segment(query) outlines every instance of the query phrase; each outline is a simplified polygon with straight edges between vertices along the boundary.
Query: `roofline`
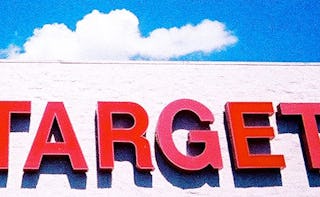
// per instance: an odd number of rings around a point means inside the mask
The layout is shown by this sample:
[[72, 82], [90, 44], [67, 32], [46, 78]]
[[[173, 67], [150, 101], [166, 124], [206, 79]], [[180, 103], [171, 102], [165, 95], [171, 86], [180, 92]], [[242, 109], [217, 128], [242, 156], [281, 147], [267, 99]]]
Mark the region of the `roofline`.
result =
[[56, 64], [110, 64], [115, 64], [113, 65], [121, 64], [131, 64], [154, 65], [208, 65], [226, 65], [253, 66], [320, 66], [320, 62], [255, 62], [247, 61], [249, 62], [241, 61], [137, 61], [133, 60], [125, 61], [109, 61], [105, 60], [101, 61], [89, 61], [85, 60], [81, 61], [81, 60], [77, 61], [67, 60], [18, 60], [0, 59], [0, 64], [5, 63], [33, 63]]

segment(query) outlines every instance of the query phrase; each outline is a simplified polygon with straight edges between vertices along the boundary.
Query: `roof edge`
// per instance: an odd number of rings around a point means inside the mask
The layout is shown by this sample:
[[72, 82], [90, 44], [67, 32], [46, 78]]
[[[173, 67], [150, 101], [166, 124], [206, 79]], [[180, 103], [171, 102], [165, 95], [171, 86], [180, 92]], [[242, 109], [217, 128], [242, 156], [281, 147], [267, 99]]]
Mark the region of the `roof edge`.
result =
[[0, 59], [0, 64], [3, 63], [34, 63], [57, 64], [111, 64], [132, 64], [155, 65], [209, 65], [228, 65], [251, 66], [320, 66], [320, 62], [261, 62], [247, 61], [249, 62], [241, 61], [137, 61], [133, 60], [123, 61], [109, 61], [105, 60], [101, 61], [86, 61], [58, 60], [18, 60]]

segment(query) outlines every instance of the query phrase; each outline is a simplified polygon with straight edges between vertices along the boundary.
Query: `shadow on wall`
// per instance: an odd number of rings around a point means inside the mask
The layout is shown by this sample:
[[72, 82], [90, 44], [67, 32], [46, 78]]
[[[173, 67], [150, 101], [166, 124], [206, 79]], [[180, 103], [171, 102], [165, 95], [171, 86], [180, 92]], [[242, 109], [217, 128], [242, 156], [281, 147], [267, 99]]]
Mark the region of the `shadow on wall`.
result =
[[[305, 166], [308, 178], [309, 186], [312, 187], [320, 187], [320, 175], [319, 170], [310, 170], [308, 166], [308, 162], [307, 155], [306, 156], [307, 149], [303, 140], [303, 137], [304, 129], [301, 116], [282, 116], [281, 114], [277, 113], [276, 112], [277, 123], [279, 134], [288, 133], [290, 133], [299, 135], [300, 142], [302, 149]], [[320, 125], [320, 116], [316, 116], [317, 125], [319, 131]]]
[[[114, 146], [115, 152], [115, 161], [127, 161], [131, 163], [132, 165], [132, 169], [134, 173], [134, 183], [136, 186], [150, 188], [152, 187], [152, 176], [150, 172], [148, 171], [139, 171], [135, 166], [135, 149], [133, 145], [129, 144], [123, 144], [119, 143]], [[97, 184], [98, 188], [111, 188], [112, 186], [112, 172], [108, 171], [98, 170], [97, 175]], [[114, 168], [117, 168], [116, 164]]]
[[[129, 161], [132, 165], [134, 173], [134, 182], [136, 186], [150, 188], [152, 187], [152, 174], [148, 171], [143, 171], [139, 170], [135, 167], [136, 161], [135, 153], [135, 149], [134, 145], [126, 143], [114, 143], [114, 157], [115, 161]], [[132, 127], [134, 123], [134, 119], [130, 115], [124, 114], [112, 114], [113, 122], [113, 128], [128, 128]], [[112, 184], [112, 172], [107, 170], [101, 170], [97, 170], [97, 187], [100, 188], [111, 188]], [[95, 122], [96, 144], [96, 151], [98, 154], [97, 131], [97, 116], [95, 116]], [[97, 169], [98, 169], [98, 163], [99, 159], [97, 154]]]
[[7, 184], [8, 175], [8, 171], [1, 171], [0, 174], [0, 188], [6, 188]]
[[[30, 114], [18, 114], [12, 113], [10, 119], [10, 132], [27, 132], [29, 131], [30, 123]], [[8, 175], [8, 171], [6, 170], [2, 170], [4, 171], [0, 171], [0, 188], [5, 188], [7, 185]]]
[[[206, 183], [212, 187], [219, 187], [219, 172], [209, 167], [193, 173], [186, 172], [175, 168], [165, 157], [156, 143], [154, 148], [156, 160], [155, 168], [158, 168], [167, 181], [173, 185], [184, 189], [200, 187]], [[68, 157], [61, 157], [45, 156], [42, 160], [40, 168], [37, 172], [28, 172], [23, 174], [21, 188], [36, 188], [41, 174], [61, 174], [67, 176], [71, 188], [78, 189], [86, 189], [87, 178], [85, 173], [77, 173], [73, 171]], [[235, 187], [245, 188], [248, 187], [263, 187], [282, 186], [281, 174], [279, 170], [235, 170], [230, 141], [228, 137], [228, 143]], [[303, 149], [306, 170], [310, 187], [320, 187], [320, 175], [319, 171], [313, 171], [308, 169], [307, 164], [306, 147], [305, 147], [301, 136], [303, 129], [301, 117], [297, 116], [282, 116], [276, 113], [277, 126], [279, 131], [279, 135], [286, 133], [299, 134], [301, 145]], [[132, 163], [134, 174], [134, 182], [136, 186], [151, 188], [153, 184], [152, 176], [150, 172], [140, 171], [135, 168], [135, 150], [133, 145], [119, 143], [115, 145], [115, 161], [128, 161]], [[201, 124], [197, 116], [191, 112], [184, 111], [177, 114], [174, 120], [173, 130], [184, 129], [190, 130], [193, 129], [200, 129], [202, 130], [209, 129], [208, 125]], [[11, 119], [11, 132], [28, 132], [30, 123], [30, 115], [18, 114], [12, 114]], [[270, 146], [268, 140], [249, 140], [249, 146], [250, 152], [258, 154], [261, 153], [270, 153]], [[97, 171], [97, 188], [112, 188], [112, 173], [107, 171]], [[129, 115], [114, 115], [114, 127], [124, 128], [133, 126], [134, 120]], [[245, 125], [269, 125], [268, 116], [245, 116]], [[55, 137], [55, 141], [62, 141], [62, 137], [56, 120], [52, 126], [51, 137]], [[187, 147], [187, 152], [191, 155], [196, 155], [202, 152], [204, 147], [202, 143], [194, 146]], [[8, 171], [0, 171], [0, 188], [5, 188], [7, 185], [8, 175]], [[229, 136], [229, 130], [224, 117], [225, 133]], [[320, 127], [320, 116], [316, 117], [319, 129]]]
[[59, 157], [53, 156], [49, 156], [51, 157], [44, 156], [41, 163], [40, 170], [36, 172], [25, 172], [23, 176], [21, 188], [36, 188], [41, 174], [65, 174], [67, 177], [71, 188], [76, 189], [86, 189], [86, 186], [87, 178], [85, 173], [75, 172], [72, 169], [69, 159], [69, 157], [65, 156]]
[[[69, 159], [68, 157], [50, 157], [44, 157], [41, 163], [40, 170], [36, 172], [32, 172], [24, 173], [21, 186], [23, 188], [36, 188], [41, 174], [66, 174], [68, 178], [71, 188], [80, 189], [86, 189], [86, 173], [76, 173], [72, 170]], [[14, 114], [14, 112], [11, 116], [10, 132], [29, 132], [30, 124], [30, 114]], [[62, 141], [62, 137], [56, 120], [52, 126], [51, 135], [54, 136], [56, 141]], [[8, 172], [3, 170], [0, 174], [0, 187], [4, 189], [7, 185]]]
[[155, 154], [158, 167], [163, 176], [165, 177], [168, 182], [177, 187], [184, 189], [198, 188], [202, 186], [206, 183], [212, 187], [219, 187], [219, 175], [217, 170], [213, 170], [210, 166], [202, 170], [193, 172], [187, 172], [179, 170], [172, 166], [169, 161], [165, 158], [158, 145], [155, 142]]
[[[21, 188], [36, 188], [41, 174], [66, 174], [71, 188], [76, 189], [86, 189], [87, 178], [85, 172], [73, 172], [70, 161], [68, 156], [44, 156], [41, 161], [40, 170], [33, 172], [25, 172], [22, 181]], [[59, 126], [56, 120], [54, 120], [49, 137], [49, 142], [53, 137], [56, 142], [63, 142], [63, 138], [61, 134]]]
[[30, 122], [30, 114], [16, 114], [12, 113], [11, 115], [11, 119], [10, 130], [12, 132], [29, 132]]
[[[212, 187], [220, 187], [218, 170], [208, 167], [200, 171], [188, 172], [178, 169], [171, 164], [164, 155], [156, 142], [154, 143], [155, 155], [158, 167], [163, 176], [173, 185], [185, 189], [194, 188], [198, 188], [202, 186], [206, 183]], [[186, 111], [182, 111], [175, 115], [173, 126], [173, 131], [180, 129], [193, 130], [209, 130], [210, 128], [208, 124], [201, 123], [199, 119], [193, 112]], [[198, 144], [192, 144], [192, 146], [186, 146], [187, 150], [186, 151], [189, 155], [194, 156], [200, 154], [204, 149], [204, 144], [200, 143]]]
[[[196, 172], [192, 173], [188, 173], [180, 170], [175, 169], [171, 164], [167, 162], [157, 145], [155, 145], [155, 154], [157, 162], [158, 167], [165, 178], [173, 185], [182, 188], [198, 188], [207, 183], [211, 186], [219, 186], [219, 179], [218, 172], [209, 168]], [[131, 162], [134, 167], [135, 165], [135, 151], [134, 146], [130, 144], [126, 144], [116, 143], [115, 148], [115, 161], [127, 161]], [[180, 129], [182, 125], [186, 126], [188, 127], [184, 129], [203, 129], [203, 125], [199, 125], [199, 120], [194, 118], [198, 118], [193, 114], [187, 113], [177, 114], [174, 124], [174, 129]], [[152, 187], [152, 176], [150, 172], [140, 171], [133, 167], [134, 175], [134, 182], [136, 186], [143, 187]], [[113, 127], [117, 128], [129, 128], [133, 125], [134, 121], [130, 116], [122, 114], [122, 115], [116, 114], [118, 115], [113, 115]], [[98, 181], [98, 188], [110, 188], [112, 185], [112, 173], [107, 171], [98, 171], [97, 175]], [[204, 146], [197, 146], [189, 149], [188, 148], [188, 152], [201, 152]], [[208, 125], [205, 125], [206, 129], [209, 129]], [[97, 134], [97, 127], [96, 132]]]
[[[235, 169], [235, 165], [233, 157], [233, 151], [229, 135], [229, 130], [228, 125], [226, 120], [226, 116], [224, 113], [224, 122], [227, 139], [228, 143], [228, 147], [230, 155], [230, 159], [234, 181], [235, 187], [243, 188], [252, 187], [265, 187], [278, 186], [282, 186], [282, 182], [281, 177], [280, 170], [274, 169], [261, 169], [249, 170], [245, 169], [237, 170]], [[268, 140], [262, 140], [252, 139], [248, 141], [249, 149], [250, 153], [258, 154], [263, 153], [271, 153], [270, 145]], [[262, 115], [244, 115], [244, 124], [247, 126], [253, 126], [257, 125], [262, 126], [266, 126], [270, 125], [269, 121], [268, 116]]]

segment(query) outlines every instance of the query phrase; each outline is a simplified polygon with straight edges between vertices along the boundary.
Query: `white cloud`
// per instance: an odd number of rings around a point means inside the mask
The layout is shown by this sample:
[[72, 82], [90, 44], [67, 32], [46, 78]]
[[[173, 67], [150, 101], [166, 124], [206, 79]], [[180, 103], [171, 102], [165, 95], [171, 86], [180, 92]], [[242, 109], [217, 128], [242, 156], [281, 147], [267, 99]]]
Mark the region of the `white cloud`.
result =
[[39, 29], [35, 29], [33, 36], [28, 39], [23, 46], [23, 50], [16, 47], [12, 46], [2, 52], [12, 59], [37, 60], [127, 60], [136, 57], [159, 60], [164, 60], [181, 56], [196, 52], [208, 53], [221, 50], [237, 42], [237, 38], [231, 32], [227, 30], [224, 24], [216, 21], [205, 20], [195, 26], [188, 24], [181, 27], [175, 27], [168, 29], [162, 28], [154, 30], [146, 37], [141, 36], [138, 26], [139, 22], [138, 18], [132, 13], [126, 10], [114, 10], [107, 14], [95, 10], [77, 23], [75, 31], [70, 30], [65, 24], [48, 24]]

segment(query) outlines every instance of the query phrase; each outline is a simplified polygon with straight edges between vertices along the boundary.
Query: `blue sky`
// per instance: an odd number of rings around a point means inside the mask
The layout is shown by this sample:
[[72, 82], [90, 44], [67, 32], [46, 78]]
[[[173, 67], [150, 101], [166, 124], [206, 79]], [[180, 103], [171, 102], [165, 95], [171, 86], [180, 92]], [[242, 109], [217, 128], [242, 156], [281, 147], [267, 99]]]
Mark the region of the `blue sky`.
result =
[[[76, 31], [76, 24], [95, 10], [100, 11], [95, 17], [109, 14], [111, 10], [124, 9], [129, 12], [119, 12], [116, 16], [120, 18], [125, 15], [132, 25], [134, 16], [138, 19], [138, 29], [142, 39], [150, 36], [148, 44], [143, 46], [151, 48], [155, 45], [169, 38], [174, 40], [175, 44], [171, 43], [167, 45], [163, 44], [162, 48], [156, 47], [149, 51], [142, 49], [136, 50], [135, 46], [128, 46], [121, 43], [114, 43], [109, 48], [116, 48], [116, 44], [124, 46], [128, 48], [133, 47], [131, 51], [127, 53], [121, 52], [120, 58], [125, 57], [146, 59], [222, 61], [312, 62], [320, 62], [320, 5], [318, 1], [293, 0], [287, 1], [283, 0], [237, 1], [211, 0], [164, 0], [160, 1], [148, 0], [83, 0], [79, 1], [69, 0], [0, 0], [0, 46], [1, 52], [0, 57], [4, 58], [8, 56], [10, 47], [14, 46], [15, 55], [35, 50], [35, 46], [40, 46], [38, 39], [32, 39], [25, 49], [24, 45], [32, 36], [36, 38], [41, 37], [43, 42], [48, 43], [44, 36], [35, 36], [34, 32], [36, 28], [42, 29], [45, 24], [64, 24], [67, 28], [59, 26], [57, 31], [64, 35], [61, 29], [74, 38], [69, 31]], [[206, 19], [211, 22], [205, 25], [219, 28], [220, 23], [224, 25], [220, 33], [220, 38], [204, 34], [200, 24]], [[171, 48], [174, 52], [180, 50], [176, 43], [186, 43], [180, 47], [190, 47], [190, 50], [183, 50], [179, 53], [169, 53], [163, 56], [159, 55], [160, 51]], [[205, 46], [205, 41], [195, 38], [202, 36], [210, 42], [215, 39], [222, 41], [221, 35], [228, 40], [217, 46], [213, 41], [211, 45]], [[150, 35], [155, 29], [164, 28], [168, 31], [164, 32], [161, 38], [155, 39]], [[94, 48], [98, 51], [107, 51], [108, 48], [91, 45], [83, 50], [82, 54]], [[119, 38], [112, 36], [112, 40], [121, 40], [128, 35], [119, 33]], [[180, 33], [168, 30], [173, 27], [180, 28]], [[97, 31], [101, 28], [92, 27], [82, 29]], [[183, 39], [176, 38], [190, 33], [194, 36], [187, 36]], [[112, 29], [114, 23], [104, 29]], [[181, 28], [189, 24], [193, 27]], [[45, 35], [44, 30], [38, 35]], [[65, 47], [72, 50], [76, 47]], [[99, 37], [93, 35], [92, 40]], [[58, 44], [56, 47], [65, 48]], [[115, 54], [110, 54], [106, 59]], [[213, 24], [216, 20], [219, 24]], [[138, 45], [142, 43], [137, 41]], [[193, 47], [189, 46], [193, 43]]]

